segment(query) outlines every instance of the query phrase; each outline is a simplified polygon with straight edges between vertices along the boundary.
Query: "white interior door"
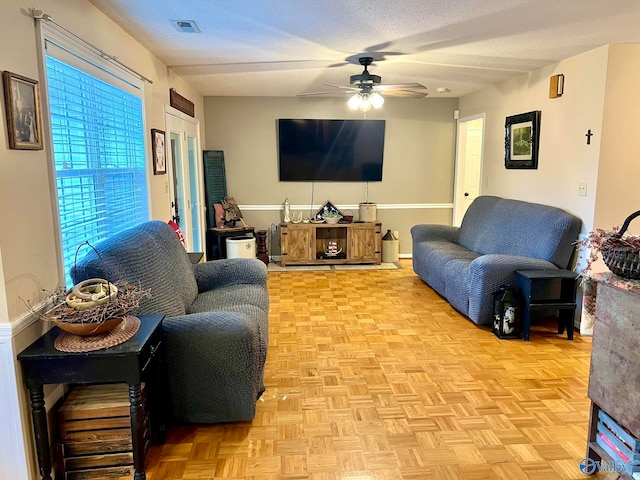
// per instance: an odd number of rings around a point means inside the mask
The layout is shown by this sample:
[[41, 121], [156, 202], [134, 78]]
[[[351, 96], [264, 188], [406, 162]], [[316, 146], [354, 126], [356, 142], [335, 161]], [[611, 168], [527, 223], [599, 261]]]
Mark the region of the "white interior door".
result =
[[168, 145], [168, 170], [170, 186], [169, 190], [173, 219], [180, 227], [184, 234], [188, 251], [204, 252], [205, 240], [205, 219], [202, 164], [199, 160], [200, 156], [199, 125], [197, 121], [176, 111], [167, 111], [165, 117], [167, 131]]
[[469, 117], [459, 120], [458, 127], [456, 154], [455, 195], [454, 202], [453, 225], [459, 226], [466, 211], [473, 200], [480, 194], [484, 127], [484, 115]]

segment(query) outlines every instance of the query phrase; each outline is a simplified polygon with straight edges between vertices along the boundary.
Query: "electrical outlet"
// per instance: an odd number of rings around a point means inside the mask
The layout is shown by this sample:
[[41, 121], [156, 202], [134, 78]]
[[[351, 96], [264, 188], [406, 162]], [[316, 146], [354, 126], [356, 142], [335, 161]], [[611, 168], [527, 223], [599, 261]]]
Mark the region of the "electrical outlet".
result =
[[397, 231], [393, 231], [393, 237], [394, 235], [395, 239], [398, 239], [399, 237], [399, 232]]
[[579, 183], [578, 186], [578, 195], [581, 196], [587, 196], [587, 183]]
[[272, 233], [276, 233], [277, 231], [277, 224], [273, 223], [271, 225], [271, 231]]

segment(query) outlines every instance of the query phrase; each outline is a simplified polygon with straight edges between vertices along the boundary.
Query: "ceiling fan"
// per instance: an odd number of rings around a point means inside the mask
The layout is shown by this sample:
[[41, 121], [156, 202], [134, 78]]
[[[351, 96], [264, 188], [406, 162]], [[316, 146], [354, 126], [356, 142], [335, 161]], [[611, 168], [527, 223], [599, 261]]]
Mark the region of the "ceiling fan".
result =
[[[348, 102], [349, 107], [355, 110], [359, 109], [363, 111], [381, 107], [384, 102], [383, 95], [388, 96], [419, 98], [423, 98], [428, 95], [426, 86], [416, 83], [382, 84], [382, 80], [381, 76], [372, 74], [367, 70], [374, 60], [373, 57], [359, 57], [359, 63], [365, 67], [362, 73], [350, 76], [350, 86], [345, 86], [330, 84], [323, 85], [336, 88], [343, 90], [343, 93], [352, 95]], [[332, 95], [336, 93], [335, 91], [325, 91], [301, 94], [298, 96], [307, 96]]]

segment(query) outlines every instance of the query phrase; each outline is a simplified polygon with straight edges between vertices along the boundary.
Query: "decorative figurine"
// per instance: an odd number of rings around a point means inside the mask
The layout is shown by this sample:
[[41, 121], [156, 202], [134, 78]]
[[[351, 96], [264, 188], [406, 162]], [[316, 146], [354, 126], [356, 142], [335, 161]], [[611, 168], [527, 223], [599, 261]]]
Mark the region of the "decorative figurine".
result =
[[291, 220], [289, 199], [285, 197], [284, 204], [284, 214], [283, 221], [288, 224]]

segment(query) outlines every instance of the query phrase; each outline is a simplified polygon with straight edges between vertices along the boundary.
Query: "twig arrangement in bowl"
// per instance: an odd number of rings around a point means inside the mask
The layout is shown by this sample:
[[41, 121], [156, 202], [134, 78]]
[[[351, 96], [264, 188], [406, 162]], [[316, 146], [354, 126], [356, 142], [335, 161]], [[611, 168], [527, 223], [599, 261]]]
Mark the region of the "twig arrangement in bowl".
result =
[[44, 321], [51, 321], [66, 332], [78, 335], [94, 335], [107, 332], [117, 327], [127, 315], [139, 306], [141, 299], [151, 296], [149, 291], [122, 281], [113, 283], [103, 279], [95, 278], [81, 282], [68, 290], [61, 289], [52, 293], [50, 300], [53, 306], [44, 312], [38, 312], [27, 305], [31, 312]]

